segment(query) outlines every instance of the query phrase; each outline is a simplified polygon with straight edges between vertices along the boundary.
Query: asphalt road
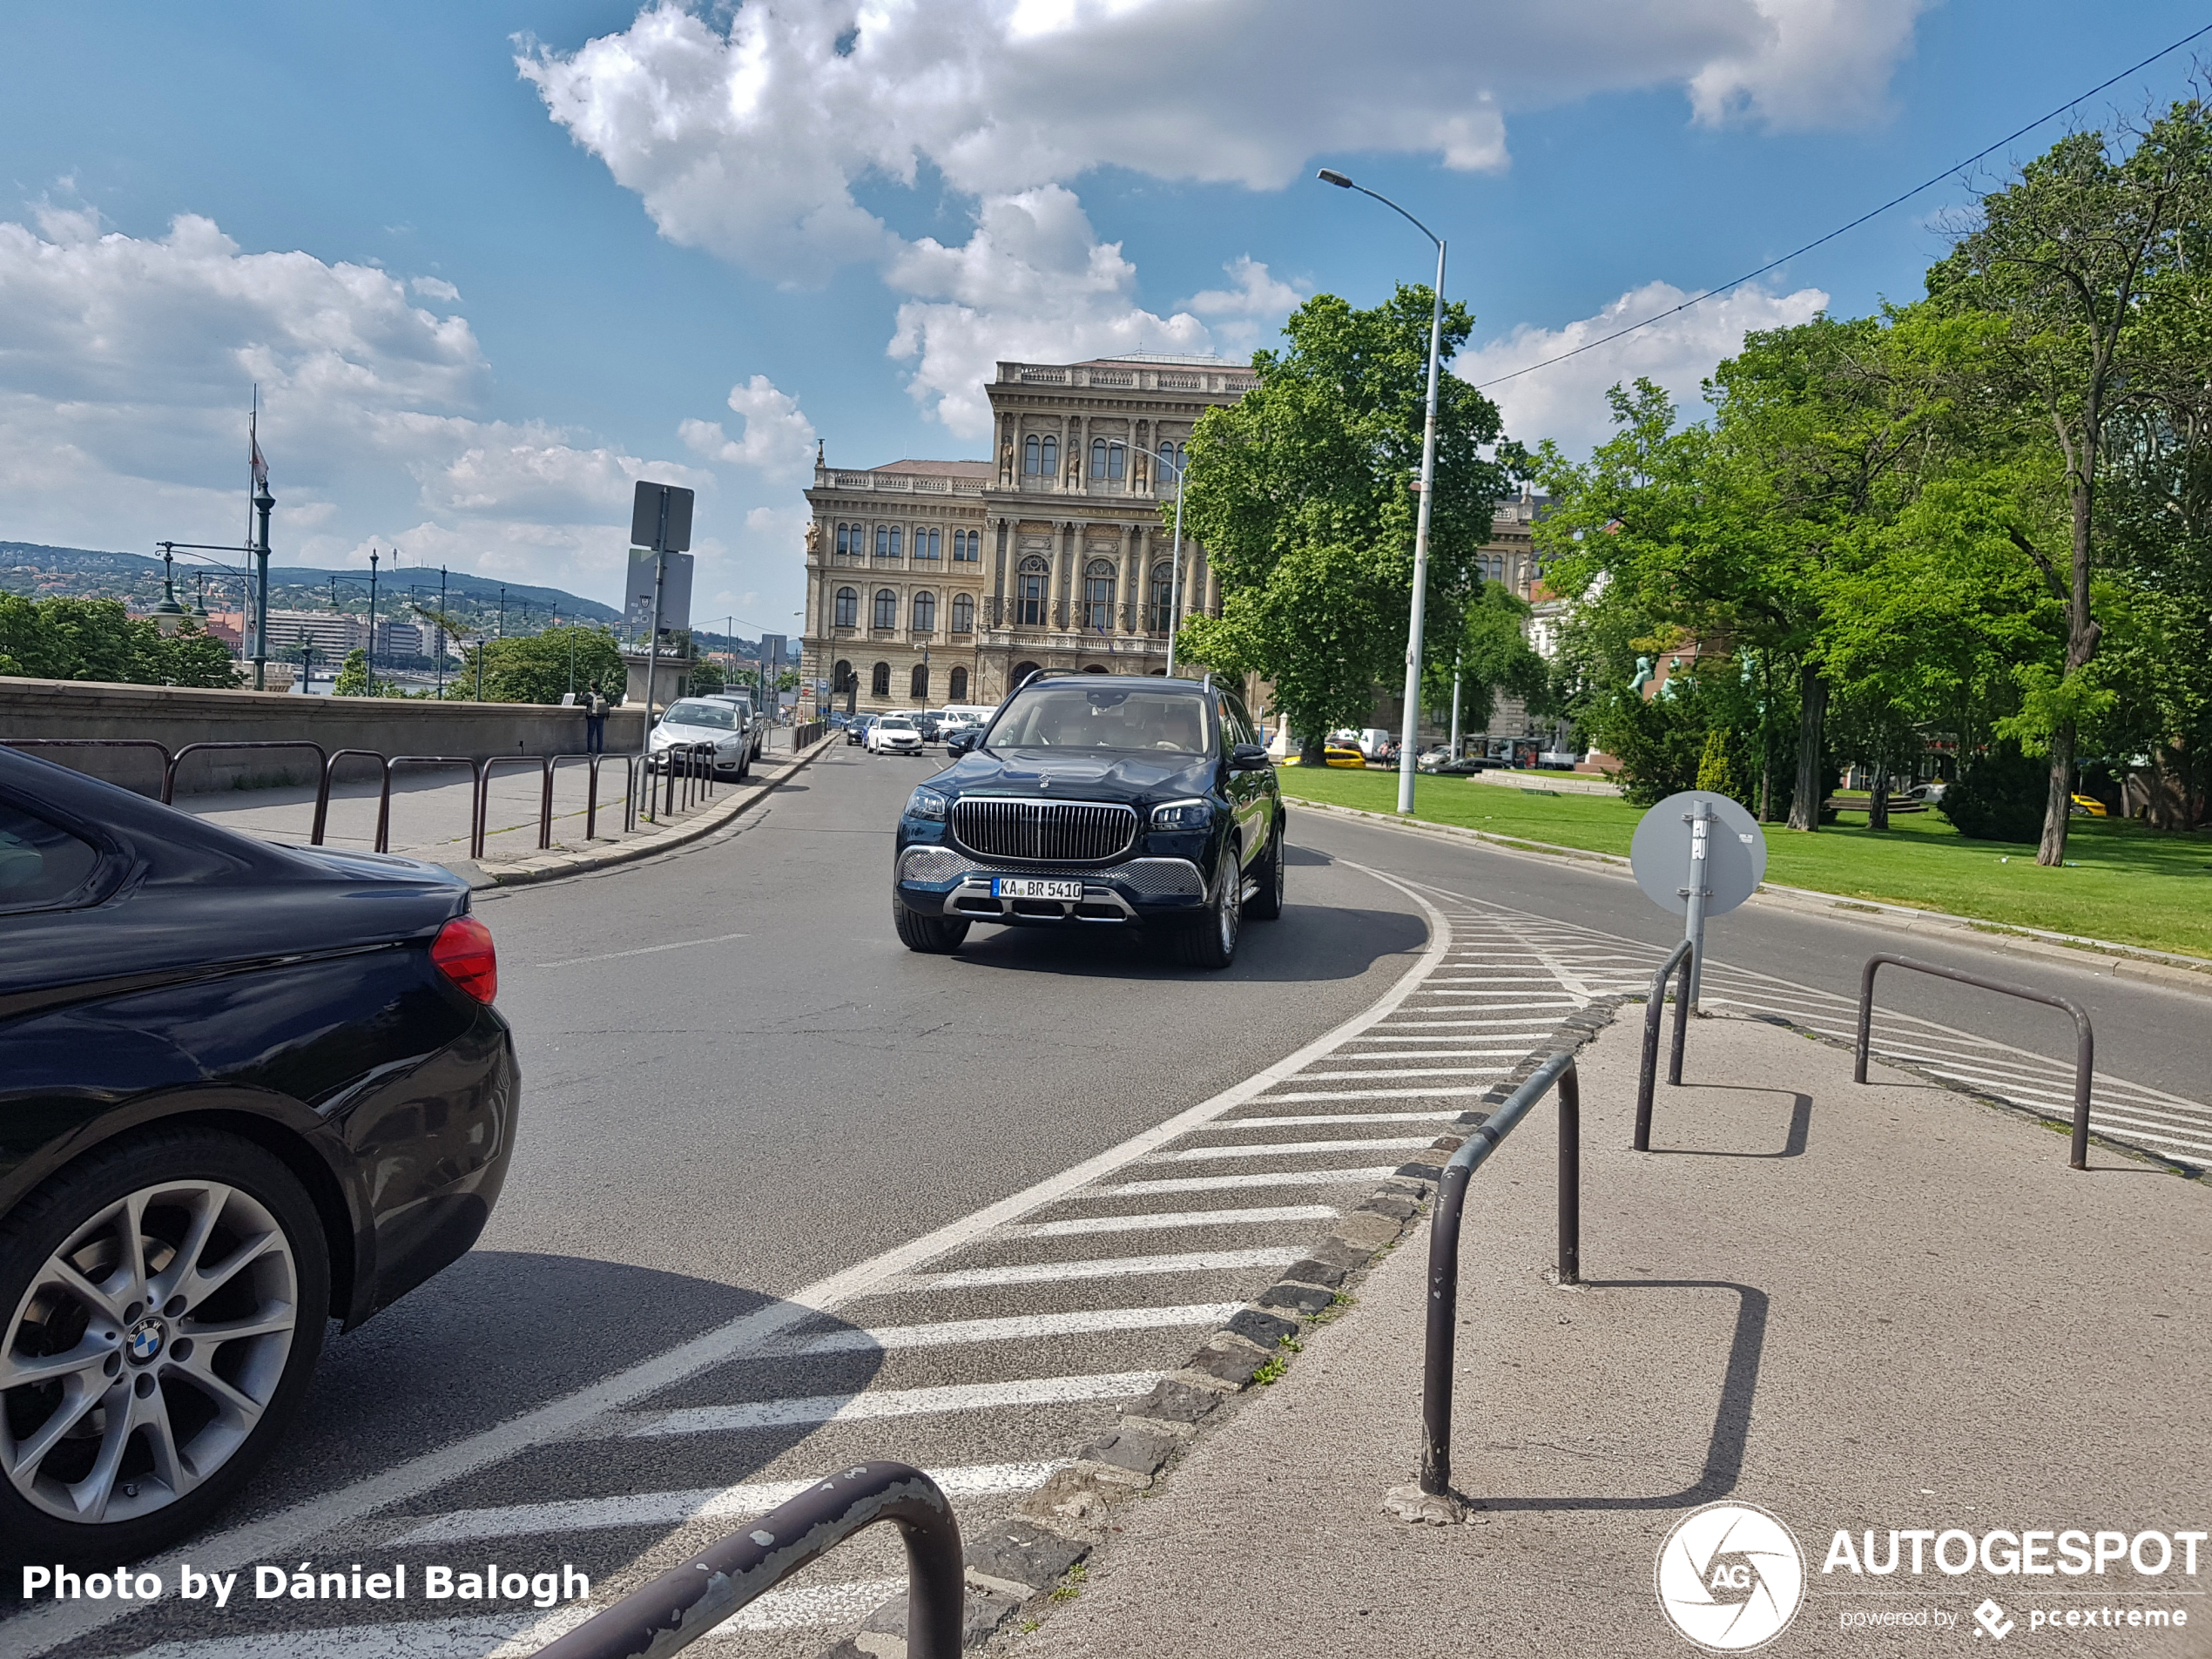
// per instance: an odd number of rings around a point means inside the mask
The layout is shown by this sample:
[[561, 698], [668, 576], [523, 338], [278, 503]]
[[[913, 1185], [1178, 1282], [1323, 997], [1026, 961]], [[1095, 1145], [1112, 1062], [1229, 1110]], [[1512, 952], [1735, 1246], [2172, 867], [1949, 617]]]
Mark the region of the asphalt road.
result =
[[235, 1514], [280, 1507], [513, 1415], [1052, 1175], [1248, 1076], [1366, 1005], [1399, 976], [1427, 941], [1419, 909], [1384, 882], [1341, 867], [1295, 867], [1301, 904], [1280, 922], [1251, 927], [1236, 967], [1218, 975], [1183, 968], [1123, 939], [979, 928], [956, 957], [921, 956], [898, 943], [887, 908], [892, 829], [904, 797], [935, 765], [840, 747], [826, 752], [725, 840], [597, 876], [478, 896], [501, 956], [500, 1007], [515, 1028], [525, 1085], [516, 1154], [501, 1203], [476, 1251], [428, 1285], [329, 1345], [293, 1444]]

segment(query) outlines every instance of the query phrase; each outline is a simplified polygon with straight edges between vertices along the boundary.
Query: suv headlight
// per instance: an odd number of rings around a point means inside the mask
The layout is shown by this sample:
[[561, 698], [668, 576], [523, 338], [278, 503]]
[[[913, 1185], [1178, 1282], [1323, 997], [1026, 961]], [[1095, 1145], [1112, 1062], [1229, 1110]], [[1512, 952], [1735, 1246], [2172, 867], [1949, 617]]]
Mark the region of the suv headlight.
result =
[[948, 801], [944, 795], [925, 787], [918, 787], [913, 792], [906, 808], [907, 814], [913, 817], [935, 820], [945, 819]]
[[1208, 826], [1211, 816], [1211, 804], [1204, 799], [1190, 799], [1163, 804], [1155, 807], [1151, 814], [1151, 827], [1159, 830], [1181, 830], [1203, 829]]

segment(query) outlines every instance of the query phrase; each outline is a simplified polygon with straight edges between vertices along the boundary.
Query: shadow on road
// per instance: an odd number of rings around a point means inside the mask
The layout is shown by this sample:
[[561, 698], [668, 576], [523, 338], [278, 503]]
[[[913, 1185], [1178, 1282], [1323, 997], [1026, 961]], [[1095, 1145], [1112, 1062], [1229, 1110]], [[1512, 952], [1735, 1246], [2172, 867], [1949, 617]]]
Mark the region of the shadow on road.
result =
[[1686, 1086], [1768, 1095], [1787, 1094], [1792, 1106], [1784, 1146], [1778, 1152], [1757, 1152], [1706, 1148], [1653, 1146], [1654, 1155], [1772, 1159], [1801, 1157], [1807, 1149], [1812, 1107], [1811, 1096], [1804, 1093], [1719, 1083], [1696, 1083], [1686, 1080]]
[[1422, 919], [1399, 912], [1291, 904], [1277, 922], [1246, 922], [1234, 966], [1217, 974], [1176, 962], [1170, 941], [1102, 927], [1092, 933], [1051, 927], [976, 927], [950, 961], [970, 968], [1077, 975], [1089, 978], [1136, 981], [1212, 980], [1286, 982], [1358, 978], [1383, 957], [1417, 954], [1427, 945], [1427, 929]]

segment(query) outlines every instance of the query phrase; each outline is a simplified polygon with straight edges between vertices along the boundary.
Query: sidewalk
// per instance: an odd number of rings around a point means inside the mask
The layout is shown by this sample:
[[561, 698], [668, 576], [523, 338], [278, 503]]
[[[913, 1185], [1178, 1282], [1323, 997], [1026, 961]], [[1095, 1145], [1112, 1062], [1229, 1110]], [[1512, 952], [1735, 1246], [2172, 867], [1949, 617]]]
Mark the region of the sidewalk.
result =
[[[480, 861], [469, 859], [474, 783], [464, 768], [403, 772], [395, 777], [390, 804], [389, 852], [440, 863], [488, 883], [577, 868], [617, 850], [673, 843], [691, 829], [718, 825], [813, 757], [791, 752], [792, 728], [775, 728], [745, 785], [718, 780], [711, 797], [699, 792], [690, 807], [624, 830], [626, 767], [611, 756], [602, 766], [595, 824], [588, 813], [588, 767], [577, 762], [556, 768], [551, 848], [538, 848], [543, 773], [532, 764], [496, 768], [489, 784], [486, 847]], [[289, 844], [306, 845], [313, 825], [314, 790], [304, 786], [180, 796], [176, 804], [182, 810], [242, 833]], [[379, 791], [370, 779], [348, 784], [342, 773], [328, 803], [324, 846], [362, 851], [374, 850]], [[658, 802], [665, 799], [665, 779], [656, 775]]]
[[[1547, 1284], [1554, 1226], [1554, 1108], [1547, 1102], [1475, 1177], [1462, 1253], [1454, 1485], [1480, 1506], [1461, 1527], [1412, 1527], [1385, 1514], [1382, 1495], [1417, 1470], [1426, 1226], [1379, 1262], [1338, 1323], [1312, 1330], [1280, 1383], [1252, 1391], [1145, 1496], [1117, 1505], [1079, 1593], [1001, 1649], [1025, 1656], [1541, 1656], [1695, 1655], [1659, 1608], [1653, 1569], [1662, 1540], [1690, 1510], [1723, 1497], [1766, 1508], [1789, 1526], [1805, 1555], [1804, 1603], [1770, 1654], [1875, 1656], [1991, 1648], [1973, 1615], [1986, 1597], [2011, 1621], [2006, 1650], [2151, 1656], [2212, 1655], [2212, 1544], [2197, 1544], [2197, 1576], [2140, 1577], [2123, 1556], [2099, 1576], [1910, 1574], [1865, 1577], [1821, 1570], [1839, 1528], [1885, 1552], [1889, 1529], [2183, 1531], [2212, 1527], [2212, 1440], [2204, 1410], [2212, 1326], [2212, 1190], [2097, 1148], [2087, 1175], [2065, 1169], [2065, 1139], [1895, 1071], [1854, 1087], [1848, 1055], [1770, 1025], [1701, 1020], [1690, 1033], [1685, 1088], [1659, 1091], [1652, 1155], [1628, 1151], [1640, 1020], [1633, 1006], [1584, 1051], [1583, 1290]], [[2031, 1629], [2033, 1611], [2105, 1608], [2183, 1610], [2187, 1629]], [[1926, 1615], [1925, 1625], [1850, 1629], [1852, 1617]]]

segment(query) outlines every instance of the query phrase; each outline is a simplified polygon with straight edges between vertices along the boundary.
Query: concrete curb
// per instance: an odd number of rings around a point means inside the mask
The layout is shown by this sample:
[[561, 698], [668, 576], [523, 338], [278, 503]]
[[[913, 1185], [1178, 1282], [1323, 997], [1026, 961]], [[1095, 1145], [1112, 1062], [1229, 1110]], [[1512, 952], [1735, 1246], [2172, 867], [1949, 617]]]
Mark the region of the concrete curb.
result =
[[[1400, 1167], [1311, 1245], [1309, 1253], [1204, 1340], [1184, 1367], [1169, 1373], [1144, 1399], [1124, 1407], [1119, 1426], [1091, 1441], [1022, 1503], [1019, 1513], [964, 1538], [967, 1587], [963, 1649], [984, 1648], [1019, 1615], [1028, 1615], [1023, 1635], [1056, 1602], [1077, 1593], [1089, 1554], [1107, 1537], [1113, 1507], [1151, 1488], [1173, 1469], [1226, 1401], [1279, 1378], [1310, 1335], [1350, 1305], [1352, 1287], [1417, 1223], [1448, 1157], [1507, 1096], [1556, 1051], [1578, 1051], [1610, 1023], [1629, 996], [1602, 997], [1569, 1015], [1481, 1097], [1482, 1110], [1467, 1110], [1416, 1160]], [[824, 1650], [819, 1659], [904, 1659], [906, 1600], [902, 1594], [883, 1602], [865, 1622], [860, 1635]]]
[[729, 799], [706, 809], [683, 824], [639, 833], [617, 845], [572, 853], [549, 853], [489, 867], [469, 859], [442, 860], [441, 866], [462, 877], [475, 891], [532, 885], [625, 865], [690, 845], [718, 831], [772, 792], [842, 737], [838, 732], [797, 754], [775, 779], [741, 786]]
[[[2028, 956], [2212, 998], [2212, 961], [2102, 941], [1772, 884], [1762, 884], [1750, 902], [1912, 934], [1943, 935], [1952, 941], [2012, 954]], [[1629, 876], [1629, 860], [1618, 856], [1447, 825], [1405, 822], [1389, 815], [1286, 795], [1300, 810], [1369, 823], [1405, 833], [1456, 842], [1477, 842], [1505, 853], [1532, 857], [1562, 858], [1607, 867], [1607, 873]]]

